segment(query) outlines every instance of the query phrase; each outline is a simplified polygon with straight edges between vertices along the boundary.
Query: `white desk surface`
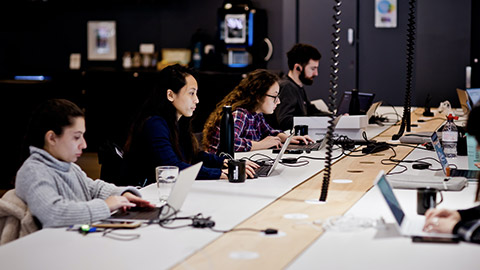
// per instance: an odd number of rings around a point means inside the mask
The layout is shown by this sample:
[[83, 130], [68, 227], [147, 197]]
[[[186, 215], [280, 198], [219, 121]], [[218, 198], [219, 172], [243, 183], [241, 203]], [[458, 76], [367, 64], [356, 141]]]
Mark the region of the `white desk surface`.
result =
[[[116, 269], [147, 268], [164, 269], [172, 267], [220, 236], [220, 234], [204, 229], [185, 228], [173, 230], [162, 229], [157, 225], [151, 225], [146, 227], [130, 231], [120, 229], [120, 233], [140, 233], [141, 238], [131, 241], [120, 241], [102, 237], [101, 232], [82, 235], [76, 232], [67, 232], [65, 228], [51, 229], [44, 229], [0, 247], [0, 264], [3, 269], [29, 269], [41, 267], [48, 269], [97, 269], [101, 268]], [[296, 168], [289, 168], [279, 165], [271, 177], [249, 180], [240, 184], [233, 184], [226, 181], [195, 181], [179, 216], [193, 215], [201, 212], [205, 216], [211, 216], [216, 223], [215, 229], [230, 229], [259, 211], [282, 195], [319, 172], [324, 168], [324, 161], [310, 160], [308, 166]], [[375, 234], [375, 230], [367, 230], [357, 236], [341, 233], [342, 237], [337, 237], [329, 232], [320, 238], [315, 245], [332, 237], [332, 246], [341, 248], [341, 240], [350, 246], [361, 245], [348, 242], [348, 237], [360, 237], [356, 242]], [[153, 201], [157, 201], [154, 185], [141, 190], [144, 197]], [[342, 256], [347, 250], [332, 248], [322, 248], [325, 255], [330, 253], [331, 258]], [[381, 242], [389, 246], [396, 242], [403, 243], [407, 251], [411, 245], [408, 239], [387, 238], [390, 240]], [[389, 127], [389, 123], [383, 127], [369, 126], [367, 132], [370, 138]], [[358, 204], [368, 213], [369, 198], [373, 196], [370, 191]], [[311, 152], [310, 156], [323, 157], [324, 151]], [[299, 259], [290, 266], [294, 268], [302, 265], [303, 259]], [[307, 261], [310, 250], [315, 250], [313, 246], [304, 254]], [[253, 153], [237, 154], [237, 158], [245, 155], [249, 156]], [[172, 226], [183, 225], [180, 221], [172, 224]], [[373, 205], [377, 206], [378, 202], [374, 197]], [[271, 155], [269, 150], [259, 151]], [[455, 246], [472, 246], [463, 243]], [[358, 209], [357, 204], [351, 211]], [[402, 110], [396, 110], [400, 115]], [[378, 243], [371, 243], [376, 247]], [[389, 110], [384, 108], [383, 113]], [[382, 249], [385, 253], [388, 249]]]
[[[480, 245], [462, 242], [458, 244], [413, 243], [409, 237], [404, 237], [399, 234], [394, 226], [394, 218], [376, 185], [360, 199], [345, 215], [352, 218], [377, 220], [382, 216], [387, 224], [384, 228], [376, 228], [372, 227], [360, 229], [351, 226], [351, 231], [328, 230], [313, 244], [293, 262], [286, 268], [290, 270], [297, 269], [312, 269], [312, 267], [326, 269], [360, 269], [387, 269], [479, 269], [478, 258], [480, 251]], [[477, 187], [477, 183], [470, 182], [468, 187], [459, 192], [443, 192], [444, 202], [438, 207], [452, 209], [465, 209], [475, 205], [474, 198]], [[416, 215], [416, 190], [393, 189], [406, 215]], [[416, 149], [406, 159], [411, 160], [428, 156], [437, 158], [435, 152]], [[409, 168], [405, 174], [414, 175], [432, 175], [436, 172], [422, 170], [413, 170], [410, 163], [402, 163]], [[466, 157], [460, 157], [450, 161], [465, 163]], [[434, 168], [440, 168], [440, 164], [432, 162]], [[394, 171], [400, 170], [398, 166]]]

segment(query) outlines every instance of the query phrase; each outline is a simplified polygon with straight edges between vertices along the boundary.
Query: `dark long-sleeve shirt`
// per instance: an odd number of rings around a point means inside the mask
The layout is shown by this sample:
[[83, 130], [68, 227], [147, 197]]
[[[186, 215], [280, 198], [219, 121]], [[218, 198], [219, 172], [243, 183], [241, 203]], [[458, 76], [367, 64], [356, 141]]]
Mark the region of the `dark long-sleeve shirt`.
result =
[[[170, 138], [170, 131], [167, 123], [164, 118], [157, 116], [153, 116], [146, 121], [140, 138], [137, 139], [137, 144], [125, 157], [126, 171], [127, 169], [126, 177], [131, 179], [137, 184], [143, 185], [144, 182], [149, 183], [155, 182], [155, 167], [164, 165], [177, 166], [181, 170], [191, 166], [191, 164], [184, 162], [174, 151]], [[224, 158], [201, 151], [194, 158], [194, 162], [204, 161], [203, 165], [196, 179], [219, 179], [221, 175], [221, 169], [223, 165]]]
[[459, 236], [465, 241], [471, 242], [480, 243], [480, 205], [478, 206], [463, 210], [458, 210], [461, 217], [461, 220], [454, 226], [453, 232]]
[[276, 123], [271, 123], [273, 127], [283, 130], [288, 130], [293, 128], [293, 116], [324, 116], [329, 115], [329, 113], [318, 110], [308, 99], [304, 88], [295, 83], [289, 76], [285, 76], [280, 82], [280, 102], [275, 110]]

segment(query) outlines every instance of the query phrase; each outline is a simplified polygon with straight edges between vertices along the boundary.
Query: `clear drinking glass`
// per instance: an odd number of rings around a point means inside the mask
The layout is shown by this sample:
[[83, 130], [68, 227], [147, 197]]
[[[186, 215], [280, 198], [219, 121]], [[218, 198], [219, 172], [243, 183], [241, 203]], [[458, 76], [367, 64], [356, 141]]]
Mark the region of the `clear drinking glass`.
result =
[[179, 170], [179, 168], [175, 166], [159, 166], [155, 168], [156, 175], [157, 189], [158, 191], [159, 199], [161, 203], [165, 203], [167, 200], [176, 181], [178, 176]]

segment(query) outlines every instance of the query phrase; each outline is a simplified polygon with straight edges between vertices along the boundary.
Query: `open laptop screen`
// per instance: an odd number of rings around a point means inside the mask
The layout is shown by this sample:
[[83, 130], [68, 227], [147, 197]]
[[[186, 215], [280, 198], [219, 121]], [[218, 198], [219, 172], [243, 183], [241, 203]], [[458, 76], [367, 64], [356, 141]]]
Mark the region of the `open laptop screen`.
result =
[[[367, 110], [369, 109], [373, 102], [375, 94], [371, 93], [361, 92], [359, 92], [360, 112], [362, 114], [366, 114]], [[342, 115], [349, 112], [349, 108], [351, 97], [351, 91], [345, 91], [338, 106], [337, 110], [336, 115]]]
[[480, 98], [480, 88], [469, 88], [471, 89], [466, 89], [468, 96], [470, 100], [471, 104], [470, 104], [472, 108], [479, 104]]
[[405, 216], [404, 212], [401, 208], [399, 203], [395, 196], [391, 187], [387, 181], [385, 177], [385, 174], [381, 173], [377, 182], [377, 185], [379, 188], [388, 205], [400, 227], [402, 223]]

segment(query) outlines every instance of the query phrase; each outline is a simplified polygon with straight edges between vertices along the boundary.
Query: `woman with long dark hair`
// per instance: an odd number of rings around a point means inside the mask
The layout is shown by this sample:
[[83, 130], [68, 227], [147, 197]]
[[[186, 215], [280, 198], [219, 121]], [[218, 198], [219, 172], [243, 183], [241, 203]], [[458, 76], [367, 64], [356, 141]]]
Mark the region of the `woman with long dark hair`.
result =
[[[191, 129], [191, 117], [199, 101], [197, 94], [198, 86], [192, 70], [177, 64], [164, 68], [159, 74], [158, 83], [151, 95], [145, 102], [132, 126], [124, 148], [125, 153], [126, 179], [142, 186], [146, 184], [155, 182], [155, 167], [163, 165], [177, 166], [181, 170], [203, 160], [203, 165], [196, 179], [227, 179], [227, 169], [222, 169], [225, 163], [225, 158], [199, 151], [198, 143]], [[253, 169], [247, 165], [247, 174], [253, 176]]]

